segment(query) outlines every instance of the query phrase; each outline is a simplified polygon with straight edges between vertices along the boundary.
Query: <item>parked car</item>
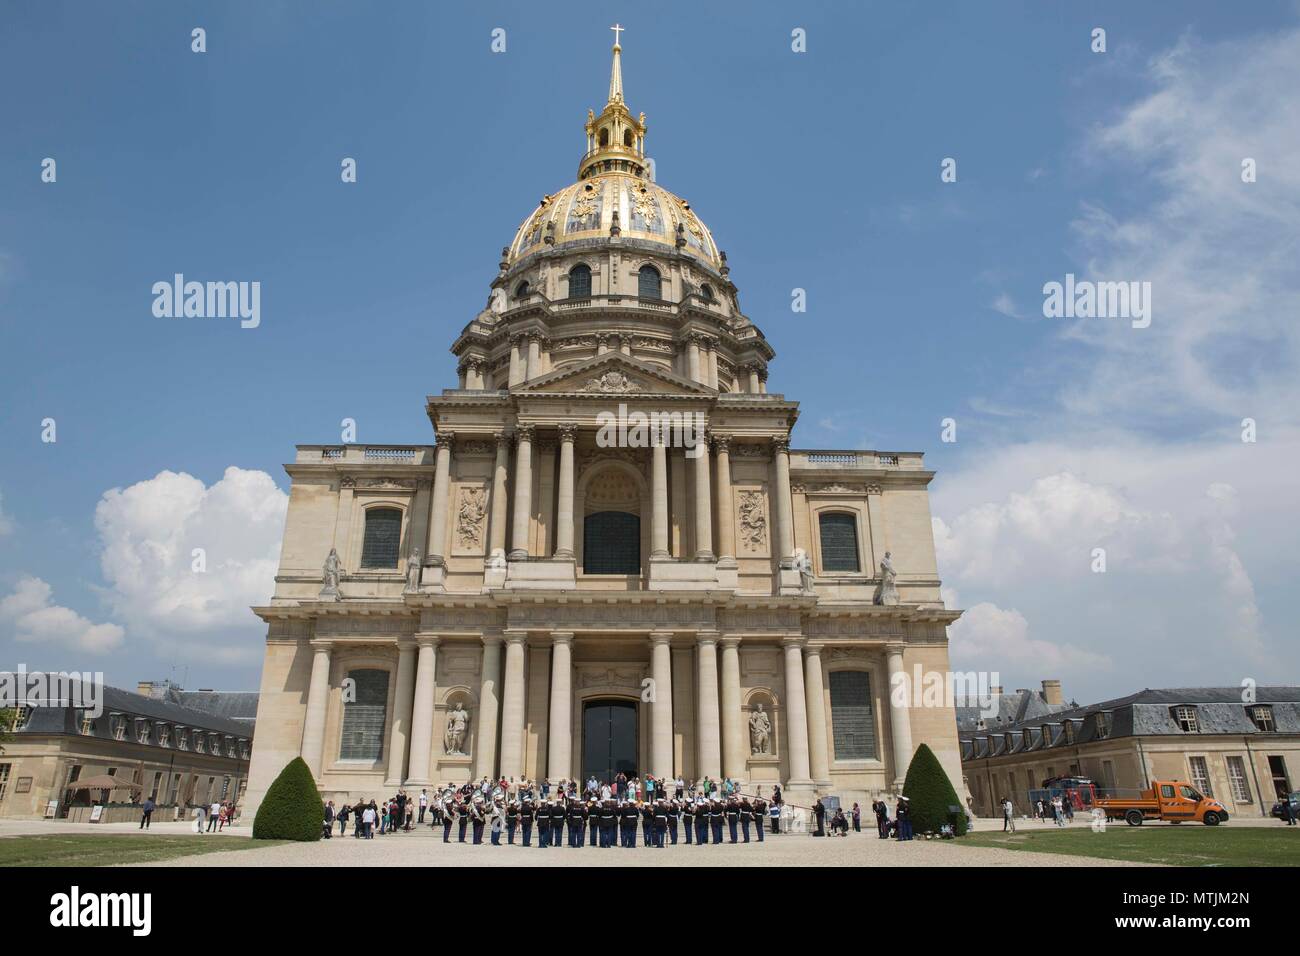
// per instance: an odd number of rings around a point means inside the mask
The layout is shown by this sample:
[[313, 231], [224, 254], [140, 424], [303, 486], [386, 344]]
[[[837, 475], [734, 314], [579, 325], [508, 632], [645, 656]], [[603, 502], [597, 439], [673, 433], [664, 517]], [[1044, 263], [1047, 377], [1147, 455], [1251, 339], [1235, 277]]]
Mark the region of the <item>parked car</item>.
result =
[[[1293, 791], [1288, 795], [1287, 800], [1290, 804], [1293, 815], [1300, 820], [1300, 791]], [[1280, 819], [1284, 819], [1283, 814], [1283, 803], [1279, 801], [1273, 805], [1271, 812], [1271, 816]]]

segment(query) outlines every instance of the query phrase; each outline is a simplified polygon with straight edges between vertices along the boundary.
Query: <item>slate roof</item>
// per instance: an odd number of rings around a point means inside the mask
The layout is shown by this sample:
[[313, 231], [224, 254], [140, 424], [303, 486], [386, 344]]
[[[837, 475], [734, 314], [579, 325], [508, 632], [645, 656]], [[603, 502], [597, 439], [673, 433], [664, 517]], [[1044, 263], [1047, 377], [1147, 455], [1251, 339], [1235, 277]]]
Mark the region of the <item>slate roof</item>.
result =
[[[1071, 746], [1104, 739], [1139, 736], [1249, 735], [1267, 737], [1276, 734], [1300, 734], [1300, 687], [1257, 687], [1252, 702], [1244, 703], [1242, 687], [1145, 689], [1134, 694], [1085, 706], [1074, 705], [998, 725], [995, 719], [987, 719], [983, 730], [958, 723], [963, 760], [1048, 749], [1064, 744]], [[1246, 708], [1257, 705], [1270, 706], [1275, 730], [1263, 731], [1256, 726]], [[1184, 731], [1174, 717], [1174, 707], [1191, 706], [1196, 710], [1198, 731]], [[1066, 723], [1072, 727], [1073, 740], [1067, 738]]]
[[1048, 704], [1039, 691], [1019, 690], [1014, 693], [995, 695], [993, 702], [996, 707], [996, 713], [986, 717], [982, 708], [977, 705], [960, 705], [956, 707], [956, 718], [959, 731], [978, 729], [979, 720], [984, 720], [984, 730], [1001, 729], [1028, 720], [1033, 720], [1052, 713], [1079, 706], [1075, 702], [1057, 705]]
[[[102, 689], [102, 714], [95, 719], [92, 736], [112, 739], [111, 713], [120, 713], [130, 717], [144, 717], [186, 727], [225, 734], [244, 739], [251, 739], [254, 727], [252, 721], [221, 712], [215, 712], [168, 699], [160, 699], [105, 685]], [[52, 734], [80, 734], [76, 709], [71, 706], [34, 706], [26, 723], [17, 733]], [[247, 708], [247, 701], [241, 700], [218, 705], [228, 709]], [[257, 695], [234, 694], [228, 696], [240, 698], [250, 695], [253, 699], [252, 709], [255, 715]], [[128, 727], [128, 739], [134, 740], [133, 730]], [[195, 696], [213, 696], [196, 692]]]

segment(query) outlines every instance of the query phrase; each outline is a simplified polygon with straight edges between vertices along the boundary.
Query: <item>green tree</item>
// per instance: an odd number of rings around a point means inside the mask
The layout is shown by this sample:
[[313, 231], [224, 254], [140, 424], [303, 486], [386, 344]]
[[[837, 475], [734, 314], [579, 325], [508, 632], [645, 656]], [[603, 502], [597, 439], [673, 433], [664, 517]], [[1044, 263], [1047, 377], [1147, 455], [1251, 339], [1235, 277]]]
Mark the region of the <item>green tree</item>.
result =
[[13, 739], [11, 732], [17, 717], [17, 711], [13, 709], [0, 709], [0, 753], [4, 752], [4, 744]]
[[944, 823], [951, 823], [957, 836], [966, 834], [967, 824], [966, 817], [956, 792], [943, 768], [929, 746], [922, 743], [917, 749], [908, 768], [902, 794], [908, 798], [910, 815], [915, 833], [938, 832]]
[[288, 763], [267, 791], [255, 816], [252, 835], [254, 839], [276, 839], [309, 842], [321, 839], [323, 826], [323, 802], [310, 770], [302, 758], [298, 757]]

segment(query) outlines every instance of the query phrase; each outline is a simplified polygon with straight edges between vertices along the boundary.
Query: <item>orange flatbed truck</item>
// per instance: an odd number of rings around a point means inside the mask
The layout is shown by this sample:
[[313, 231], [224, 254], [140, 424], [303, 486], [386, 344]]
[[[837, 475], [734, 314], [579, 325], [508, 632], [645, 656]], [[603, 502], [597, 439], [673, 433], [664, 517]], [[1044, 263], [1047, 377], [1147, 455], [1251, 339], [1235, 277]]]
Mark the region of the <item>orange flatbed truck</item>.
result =
[[1131, 826], [1139, 826], [1147, 820], [1162, 820], [1174, 823], [1193, 820], [1212, 827], [1229, 819], [1229, 814], [1220, 802], [1210, 797], [1206, 797], [1188, 783], [1180, 781], [1155, 781], [1150, 789], [1144, 790], [1139, 798], [1098, 798], [1094, 805], [1104, 811], [1108, 820], [1123, 820]]

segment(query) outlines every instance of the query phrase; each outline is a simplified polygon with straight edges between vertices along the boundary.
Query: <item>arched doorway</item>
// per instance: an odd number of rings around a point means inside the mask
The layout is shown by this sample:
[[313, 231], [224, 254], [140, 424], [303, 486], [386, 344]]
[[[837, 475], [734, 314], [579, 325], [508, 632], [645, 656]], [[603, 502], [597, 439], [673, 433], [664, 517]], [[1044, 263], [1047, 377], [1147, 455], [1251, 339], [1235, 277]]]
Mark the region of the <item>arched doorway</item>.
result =
[[583, 710], [583, 731], [582, 778], [583, 782], [592, 777], [599, 781], [612, 783], [620, 771], [629, 778], [638, 775], [638, 716], [636, 703], [625, 699], [597, 699], [585, 703]]

